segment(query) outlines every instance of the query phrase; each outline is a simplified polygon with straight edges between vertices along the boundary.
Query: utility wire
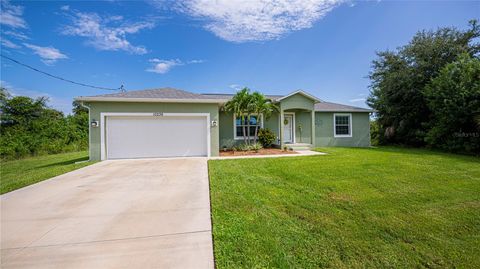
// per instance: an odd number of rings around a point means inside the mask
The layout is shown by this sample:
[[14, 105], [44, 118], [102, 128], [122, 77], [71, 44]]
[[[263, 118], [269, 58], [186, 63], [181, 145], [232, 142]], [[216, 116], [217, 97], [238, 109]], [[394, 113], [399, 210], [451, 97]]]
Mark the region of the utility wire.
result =
[[115, 91], [119, 90], [123, 92], [125, 92], [124, 86], [122, 85], [118, 88], [113, 88], [101, 87], [82, 83], [63, 78], [40, 70], [36, 68], [29, 65], [23, 63], [7, 56], [6, 56], [2, 54], [0, 56], [9, 60], [19, 65], [23, 66], [32, 70], [48, 76], [53, 78], [67, 82], [81, 86], [105, 90], [115, 90]]

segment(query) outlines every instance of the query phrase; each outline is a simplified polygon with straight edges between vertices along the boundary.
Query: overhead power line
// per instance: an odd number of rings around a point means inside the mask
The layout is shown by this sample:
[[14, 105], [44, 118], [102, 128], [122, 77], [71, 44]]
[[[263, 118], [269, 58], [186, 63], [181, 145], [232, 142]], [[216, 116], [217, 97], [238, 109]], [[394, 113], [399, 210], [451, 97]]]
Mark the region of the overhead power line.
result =
[[111, 88], [96, 86], [78, 82], [68, 79], [63, 78], [49, 73], [38, 69], [29, 65], [23, 63], [19, 61], [9, 57], [2, 54], [0, 56], [9, 60], [19, 65], [23, 66], [32, 70], [48, 76], [53, 78], [67, 82], [81, 86], [105, 90], [115, 90], [115, 91], [119, 90], [123, 92], [124, 90], [125, 92], [124, 86], [122, 85], [118, 88]]

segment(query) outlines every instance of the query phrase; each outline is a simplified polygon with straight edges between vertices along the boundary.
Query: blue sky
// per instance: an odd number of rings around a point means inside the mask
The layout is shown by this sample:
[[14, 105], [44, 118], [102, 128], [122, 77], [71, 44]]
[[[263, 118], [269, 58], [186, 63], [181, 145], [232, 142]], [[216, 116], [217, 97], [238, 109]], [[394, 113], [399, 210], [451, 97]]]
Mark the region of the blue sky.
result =
[[[480, 19], [480, 1], [392, 1], [280, 0], [271, 2], [226, 0], [208, 1], [195, 0], [173, 1], [2, 1], [1, 26], [1, 53], [50, 73], [84, 83], [117, 89], [122, 83], [128, 91], [169, 86], [199, 93], [231, 93], [243, 86], [269, 94], [285, 94], [298, 89], [302, 89], [324, 100], [357, 106], [365, 107], [364, 99], [369, 93], [367, 76], [376, 51], [396, 48], [407, 43], [418, 30], [450, 26], [466, 29], [469, 19]], [[56, 80], [1, 59], [1, 84], [16, 95], [49, 96], [51, 106], [67, 113], [71, 111], [71, 100], [76, 96], [103, 94], [109, 91], [81, 87]]]

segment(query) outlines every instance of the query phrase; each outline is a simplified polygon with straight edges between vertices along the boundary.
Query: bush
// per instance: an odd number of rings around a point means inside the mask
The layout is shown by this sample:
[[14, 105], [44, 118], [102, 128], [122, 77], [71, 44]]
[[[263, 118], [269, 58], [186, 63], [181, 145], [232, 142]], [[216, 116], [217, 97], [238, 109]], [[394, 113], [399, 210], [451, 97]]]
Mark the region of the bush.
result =
[[250, 150], [255, 150], [253, 151], [257, 152], [264, 147], [261, 145], [263, 144], [257, 143], [250, 145]]
[[272, 145], [276, 139], [276, 135], [270, 129], [266, 128], [263, 128], [258, 131], [258, 139], [262, 146], [266, 148], [273, 146]]
[[378, 146], [380, 143], [380, 139], [381, 135], [380, 133], [378, 121], [374, 120], [372, 121], [370, 121], [370, 129], [371, 145], [374, 146]]
[[241, 144], [238, 146], [238, 150], [242, 151], [246, 151], [250, 150], [250, 145], [246, 144]]
[[237, 147], [233, 147], [232, 150], [235, 151], [237, 150], [242, 151], [253, 151], [257, 152], [261, 149], [263, 148], [262, 144], [257, 142], [258, 143], [250, 144], [241, 144]]

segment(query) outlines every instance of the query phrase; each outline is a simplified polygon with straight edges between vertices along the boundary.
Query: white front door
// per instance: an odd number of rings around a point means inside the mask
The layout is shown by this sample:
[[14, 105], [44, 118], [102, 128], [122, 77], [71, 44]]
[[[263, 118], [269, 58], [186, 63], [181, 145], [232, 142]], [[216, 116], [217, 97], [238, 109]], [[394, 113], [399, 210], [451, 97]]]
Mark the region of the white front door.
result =
[[283, 129], [283, 142], [288, 143], [294, 143], [294, 133], [293, 135], [294, 127], [294, 114], [285, 114], [284, 116]]

